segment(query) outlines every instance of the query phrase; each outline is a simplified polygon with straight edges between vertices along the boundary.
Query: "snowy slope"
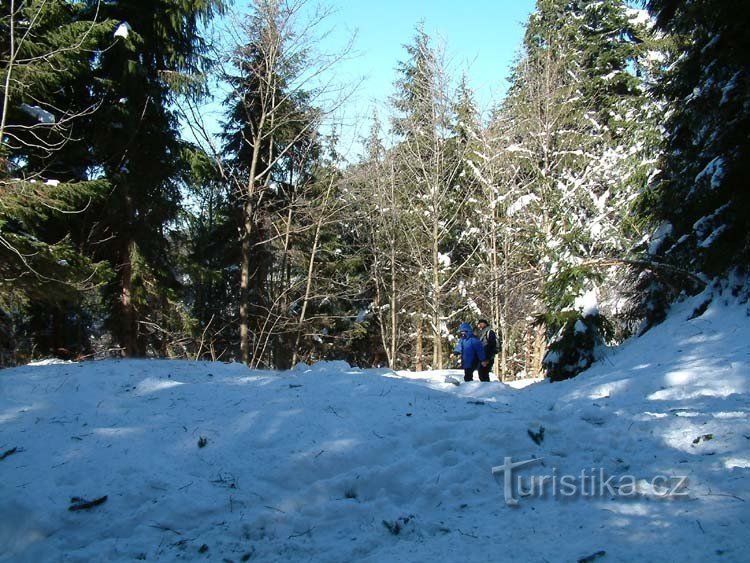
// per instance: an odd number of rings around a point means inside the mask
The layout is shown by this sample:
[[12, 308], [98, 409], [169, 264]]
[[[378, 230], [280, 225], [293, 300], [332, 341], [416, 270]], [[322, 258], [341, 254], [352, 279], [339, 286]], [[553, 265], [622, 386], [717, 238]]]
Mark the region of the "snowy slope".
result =
[[[281, 373], [251, 371], [239, 365], [160, 361], [116, 361], [30, 366], [0, 371], [0, 466], [0, 561], [506, 561], [748, 561], [750, 557], [750, 437], [748, 376], [750, 372], [750, 322], [745, 305], [714, 303], [701, 317], [687, 320], [699, 301], [678, 305], [667, 322], [625, 345], [574, 381], [515, 389], [496, 383], [447, 384], [442, 373], [396, 374], [383, 370], [358, 370], [334, 361]], [[517, 507], [506, 504], [503, 474], [491, 472], [509, 456], [514, 461], [544, 458], [517, 472], [521, 475], [580, 475], [582, 471], [638, 479], [637, 495], [617, 494], [519, 497]], [[689, 479], [678, 496], [667, 497], [648, 483], [658, 475]], [[106, 501], [90, 509], [69, 511], [73, 496], [92, 501], [107, 495]]]

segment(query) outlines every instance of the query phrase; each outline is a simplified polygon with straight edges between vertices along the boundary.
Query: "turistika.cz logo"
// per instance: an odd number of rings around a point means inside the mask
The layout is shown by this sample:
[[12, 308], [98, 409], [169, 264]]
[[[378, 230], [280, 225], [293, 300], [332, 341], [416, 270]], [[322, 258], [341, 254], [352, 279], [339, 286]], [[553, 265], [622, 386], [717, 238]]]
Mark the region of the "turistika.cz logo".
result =
[[527, 460], [514, 462], [511, 457], [505, 457], [503, 465], [492, 467], [493, 475], [503, 474], [504, 500], [510, 506], [517, 506], [520, 498], [559, 498], [592, 497], [629, 498], [644, 496], [666, 499], [687, 498], [688, 494], [687, 489], [688, 481], [686, 476], [675, 476], [657, 475], [649, 479], [638, 478], [632, 475], [606, 476], [603, 468], [582, 469], [579, 474], [558, 474], [557, 469], [552, 468], [552, 474], [524, 476], [515, 471], [539, 462], [544, 458], [534, 458]]

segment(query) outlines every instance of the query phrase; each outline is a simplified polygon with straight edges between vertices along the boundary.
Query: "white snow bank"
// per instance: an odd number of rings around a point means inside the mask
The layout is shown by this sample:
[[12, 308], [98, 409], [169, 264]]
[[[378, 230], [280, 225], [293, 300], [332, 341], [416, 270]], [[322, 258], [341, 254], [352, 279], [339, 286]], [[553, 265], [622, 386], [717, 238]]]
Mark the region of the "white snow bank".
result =
[[31, 362], [27, 365], [32, 366], [40, 366], [57, 365], [70, 364], [74, 362], [68, 360], [64, 360], [56, 358], [48, 358], [40, 360]]

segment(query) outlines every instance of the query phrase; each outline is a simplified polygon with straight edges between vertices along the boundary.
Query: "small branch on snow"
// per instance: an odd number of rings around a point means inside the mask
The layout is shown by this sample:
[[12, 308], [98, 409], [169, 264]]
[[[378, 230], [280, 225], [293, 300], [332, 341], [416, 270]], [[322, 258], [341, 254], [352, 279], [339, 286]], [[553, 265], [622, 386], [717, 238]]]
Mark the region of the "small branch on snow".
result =
[[705, 496], [716, 496], [732, 498], [736, 500], [738, 500], [745, 503], [745, 499], [738, 496], [732, 494], [720, 493], [714, 493], [710, 492]]
[[341, 417], [333, 407], [334, 406], [329, 405], [326, 409], [328, 411], [329, 411], [336, 416], [336, 417], [341, 418]]
[[13, 448], [6, 450], [4, 453], [0, 454], [0, 461], [1, 461], [10, 456], [14, 454], [22, 452], [24, 450], [17, 447], [13, 447]]
[[601, 550], [587, 556], [577, 559], [578, 563], [592, 563], [598, 559], [599, 559], [607, 555], [605, 550]]
[[230, 473], [224, 474], [220, 472], [217, 479], [211, 480], [210, 483], [215, 484], [226, 486], [232, 489], [238, 489], [237, 477]]
[[540, 426], [539, 431], [535, 432], [527, 428], [527, 434], [537, 445], [541, 445], [542, 441], [544, 440], [544, 436], [545, 428], [542, 426]]
[[183, 535], [178, 531], [173, 529], [165, 525], [157, 523], [148, 526], [150, 527], [161, 530], [171, 532], [177, 535]]
[[264, 507], [270, 510], [273, 510], [283, 514], [286, 514], [286, 512], [278, 508], [272, 506], [266, 505], [264, 505]]
[[107, 494], [103, 496], [90, 501], [80, 497], [72, 497], [70, 501], [72, 505], [67, 509], [70, 511], [74, 511], [87, 510], [102, 504], [107, 501], [108, 497]]
[[288, 536], [288, 540], [289, 539], [310, 535], [311, 537], [311, 533], [314, 527], [310, 527], [309, 529], [304, 532], [297, 534], [292, 534]]

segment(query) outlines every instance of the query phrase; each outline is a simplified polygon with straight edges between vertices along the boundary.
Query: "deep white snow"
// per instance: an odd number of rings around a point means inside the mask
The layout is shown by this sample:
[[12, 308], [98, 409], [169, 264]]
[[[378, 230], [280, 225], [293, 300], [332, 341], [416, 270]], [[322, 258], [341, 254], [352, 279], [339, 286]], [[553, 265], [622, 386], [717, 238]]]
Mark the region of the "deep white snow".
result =
[[[0, 518], [0, 560], [5, 561], [457, 561], [747, 561], [750, 556], [750, 436], [748, 378], [750, 371], [750, 321], [746, 305], [716, 301], [700, 316], [689, 320], [700, 299], [678, 305], [664, 324], [627, 343], [575, 380], [554, 384], [543, 382], [516, 389], [496, 382], [453, 385], [444, 379], [459, 372], [400, 373], [353, 369], [342, 363], [321, 363], [281, 373], [252, 371], [235, 364], [165, 361], [106, 361], [28, 366], [0, 371]], [[593, 495], [585, 489], [574, 496], [516, 497], [516, 507], [507, 502], [503, 471], [491, 472], [508, 458], [517, 463], [543, 457], [516, 471], [519, 476], [613, 476], [620, 488]], [[667, 496], [656, 476], [688, 479], [676, 496]], [[72, 497], [91, 501], [107, 495], [106, 502], [86, 510], [70, 511]], [[626, 491], [629, 476], [637, 483], [636, 491]]]

